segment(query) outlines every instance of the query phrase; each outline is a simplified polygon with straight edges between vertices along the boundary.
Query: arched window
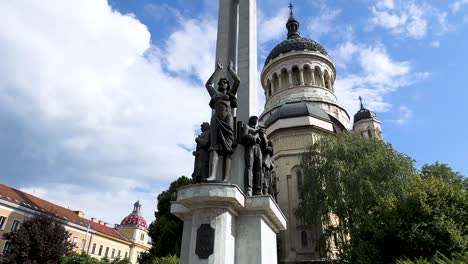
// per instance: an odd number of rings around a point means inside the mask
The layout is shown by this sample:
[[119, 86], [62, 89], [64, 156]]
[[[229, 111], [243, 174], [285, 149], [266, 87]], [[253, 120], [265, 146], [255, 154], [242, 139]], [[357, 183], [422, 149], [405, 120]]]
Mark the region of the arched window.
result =
[[298, 192], [300, 192], [302, 188], [303, 183], [303, 179], [301, 171], [298, 168], [296, 171], [297, 182]]
[[307, 248], [308, 246], [307, 232], [305, 231], [301, 231], [301, 242], [302, 248]]
[[300, 75], [298, 67], [294, 67], [292, 70], [292, 74], [293, 80], [292, 84], [296, 86], [299, 86], [300, 84]]
[[312, 74], [311, 70], [309, 65], [305, 65], [304, 68], [304, 81], [305, 85], [310, 85], [312, 82], [311, 74]]
[[288, 87], [289, 85], [289, 75], [286, 69], [283, 69], [281, 72], [281, 89], [284, 89]]
[[320, 73], [320, 69], [317, 67], [315, 67], [314, 73], [315, 85], [323, 87], [322, 78]]
[[325, 87], [329, 89], [331, 89], [330, 81], [328, 71], [325, 70], [324, 73]]
[[279, 79], [276, 73], [273, 76], [273, 91], [278, 91], [279, 89]]
[[268, 98], [272, 96], [272, 85], [269, 79], [267, 82], [267, 96]]
[[372, 132], [370, 128], [367, 129], [368, 137], [369, 139], [372, 138]]

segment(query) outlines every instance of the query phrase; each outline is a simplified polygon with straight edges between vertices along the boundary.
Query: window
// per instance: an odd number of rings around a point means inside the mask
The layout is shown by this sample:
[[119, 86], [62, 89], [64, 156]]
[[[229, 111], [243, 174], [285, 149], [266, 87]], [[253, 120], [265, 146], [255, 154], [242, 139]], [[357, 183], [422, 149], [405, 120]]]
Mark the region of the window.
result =
[[301, 240], [302, 248], [307, 248], [308, 244], [307, 235], [306, 231], [302, 231], [301, 234]]
[[141, 234], [140, 239], [141, 240], [143, 241], [145, 236], [144, 234]]
[[297, 183], [299, 193], [301, 191], [303, 182], [302, 175], [301, 171], [298, 169], [296, 173], [297, 179]]
[[93, 243], [92, 250], [91, 249], [91, 254], [95, 254], [96, 247], [96, 243]]
[[8, 252], [9, 246], [9, 242], [6, 242], [3, 248], [2, 253], [2, 254], [6, 254]]
[[125, 252], [125, 258], [128, 258], [128, 252]]
[[101, 256], [103, 248], [103, 245], [100, 245], [98, 253], [99, 256]]
[[367, 133], [368, 133], [368, 137], [371, 138], [372, 138], [372, 133], [370, 128], [368, 128]]
[[86, 239], [82, 239], [82, 245], [81, 250], [84, 251], [86, 246], [86, 241], [87, 243]]
[[13, 225], [12, 223], [11, 230], [9, 231], [13, 232], [16, 232], [20, 227], [21, 226], [21, 222], [18, 220], [14, 220]]
[[106, 247], [105, 256], [106, 257], [108, 257], [109, 251], [109, 247]]
[[115, 249], [112, 249], [111, 258], [114, 258], [115, 254]]
[[0, 230], [3, 230], [6, 224], [8, 218], [4, 216], [0, 216]]
[[117, 257], [120, 258], [121, 254], [121, 250], [118, 250], [118, 252]]
[[78, 238], [79, 237], [74, 237], [72, 243], [73, 246], [77, 246]]

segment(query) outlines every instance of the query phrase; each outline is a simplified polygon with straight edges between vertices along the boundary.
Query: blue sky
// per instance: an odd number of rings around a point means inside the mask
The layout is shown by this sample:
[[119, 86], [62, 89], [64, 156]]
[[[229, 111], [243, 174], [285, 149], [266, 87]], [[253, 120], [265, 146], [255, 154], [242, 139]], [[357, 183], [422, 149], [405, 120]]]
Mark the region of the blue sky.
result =
[[[2, 155], [0, 181], [75, 210], [83, 210], [86, 216], [116, 223], [131, 211], [133, 202], [139, 198], [143, 204], [143, 212], [148, 221], [152, 221], [156, 203], [156, 195], [178, 176], [191, 174], [194, 137], [199, 124], [209, 118], [208, 97], [203, 85], [214, 67], [217, 13], [217, 1], [209, 0], [137, 0], [57, 0], [35, 1], [0, 1], [0, 9], [4, 15], [0, 24], [0, 141]], [[468, 0], [462, 0], [354, 0], [348, 1], [302, 0], [293, 2], [296, 16], [301, 22], [301, 35], [319, 41], [329, 53], [337, 68], [336, 92], [339, 100], [353, 116], [359, 106], [357, 96], [363, 96], [365, 105], [376, 112], [382, 123], [385, 140], [417, 161], [418, 165], [440, 161], [448, 164], [458, 171], [468, 175], [466, 153], [468, 142], [462, 134], [465, 129], [468, 74], [468, 57], [465, 50], [468, 33]], [[272, 48], [285, 38], [289, 0], [258, 0], [259, 71]], [[259, 90], [260, 110], [263, 102], [263, 92]]]

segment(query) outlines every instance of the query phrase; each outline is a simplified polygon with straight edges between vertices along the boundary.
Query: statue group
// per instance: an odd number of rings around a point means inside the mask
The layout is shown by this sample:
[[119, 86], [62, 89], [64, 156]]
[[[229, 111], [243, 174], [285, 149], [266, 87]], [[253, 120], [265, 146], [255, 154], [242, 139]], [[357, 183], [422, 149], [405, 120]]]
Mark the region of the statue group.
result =
[[233, 85], [231, 86], [227, 78], [220, 78], [218, 84], [218, 90], [215, 89], [213, 80], [220, 72], [223, 68], [222, 64], [218, 62], [215, 71], [206, 83], [206, 88], [211, 98], [209, 105], [213, 110], [210, 124], [205, 122], [201, 126], [201, 133], [195, 140], [197, 144], [196, 149], [193, 153], [195, 157], [194, 171], [192, 175], [194, 181], [198, 183], [203, 182], [212, 182], [216, 181], [216, 174], [218, 171], [218, 166], [222, 165], [222, 182], [229, 182], [232, 156], [238, 142], [245, 147], [245, 192], [247, 196], [258, 195], [272, 195], [273, 179], [272, 175], [273, 165], [273, 143], [267, 139], [265, 128], [258, 125], [258, 117], [254, 116], [249, 117], [248, 124], [238, 124], [242, 127], [236, 129], [233, 111], [237, 106], [236, 94], [240, 83], [240, 79], [230, 64], [228, 72], [233, 80]]

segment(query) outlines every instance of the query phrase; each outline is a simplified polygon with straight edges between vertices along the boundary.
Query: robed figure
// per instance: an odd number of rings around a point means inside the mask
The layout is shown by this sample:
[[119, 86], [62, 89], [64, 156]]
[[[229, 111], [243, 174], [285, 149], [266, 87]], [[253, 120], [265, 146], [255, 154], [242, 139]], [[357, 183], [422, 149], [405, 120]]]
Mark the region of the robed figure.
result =
[[[233, 69], [232, 65], [227, 69], [234, 81], [232, 87], [226, 78], [221, 78], [218, 83], [218, 90], [215, 90], [213, 80], [218, 73], [223, 69], [223, 65], [218, 62], [215, 71], [206, 83], [206, 88], [211, 97], [209, 105], [214, 111], [211, 118], [210, 129], [210, 144], [209, 177], [205, 180], [212, 181], [216, 180], [216, 173], [220, 162], [223, 166], [223, 181], [229, 181], [229, 176], [231, 164], [231, 157], [233, 153], [236, 142], [235, 143], [234, 122], [233, 109], [237, 107], [237, 100], [235, 96], [237, 92], [240, 82], [240, 80], [237, 74]], [[220, 155], [224, 160], [219, 160]]]

